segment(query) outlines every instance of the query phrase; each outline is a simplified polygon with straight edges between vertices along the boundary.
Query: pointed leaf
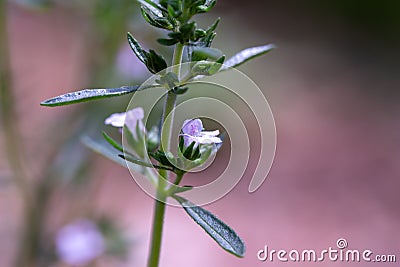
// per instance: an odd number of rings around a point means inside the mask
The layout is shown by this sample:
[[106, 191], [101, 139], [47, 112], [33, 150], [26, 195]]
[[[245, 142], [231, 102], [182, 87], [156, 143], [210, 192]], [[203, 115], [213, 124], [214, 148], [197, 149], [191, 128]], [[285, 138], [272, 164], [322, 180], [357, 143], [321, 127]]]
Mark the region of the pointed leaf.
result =
[[159, 38], [158, 40], [157, 38], [157, 42], [161, 44], [161, 45], [170, 46], [174, 45], [180, 41], [176, 39], [171, 39]]
[[276, 47], [272, 44], [268, 44], [268, 45], [261, 46], [249, 48], [243, 50], [227, 60], [221, 70], [225, 70], [229, 68], [233, 68], [238, 66], [244, 63], [249, 60], [267, 53]]
[[124, 86], [119, 88], [97, 89], [86, 89], [75, 92], [64, 94], [41, 102], [41, 106], [50, 106], [48, 107], [68, 105], [78, 103], [102, 98], [106, 98], [123, 95], [135, 92], [139, 89], [139, 86]]
[[125, 160], [130, 162], [144, 167], [148, 167], [153, 168], [167, 170], [172, 171], [172, 169], [167, 167], [160, 166], [153, 164], [145, 162], [131, 155], [127, 154], [120, 154], [117, 156]]
[[121, 152], [123, 152], [123, 149], [121, 145], [111, 137], [105, 132], [102, 133], [102, 134], [105, 140], [116, 149]]
[[142, 49], [142, 48], [135, 38], [128, 32], [127, 35], [128, 41], [131, 48], [135, 54], [142, 63], [146, 64], [147, 59], [146, 52], [146, 51]]
[[209, 34], [215, 31], [220, 21], [220, 20], [219, 16], [214, 23], [208, 28], [207, 27], [206, 34]]
[[206, 231], [223, 249], [234, 255], [239, 257], [243, 257], [245, 253], [245, 246], [243, 242], [239, 236], [227, 225], [210, 212], [200, 207], [195, 205], [189, 201], [181, 197], [175, 195], [174, 197], [182, 206], [190, 217]]
[[89, 148], [98, 153], [109, 159], [126, 168], [127, 168], [127, 165], [125, 161], [117, 155], [121, 152], [116, 149], [108, 144], [106, 141], [102, 140], [95, 140], [88, 136], [83, 136], [81, 140], [85, 146], [86, 145]]
[[193, 61], [205, 60], [210, 58], [215, 60], [220, 58], [223, 54], [221, 51], [215, 48], [207, 47], [195, 46], [192, 51], [193, 51], [191, 56]]
[[168, 194], [170, 195], [177, 194], [189, 191], [193, 189], [193, 186], [180, 186], [173, 184], [169, 186], [172, 187], [167, 191], [169, 191]]
[[216, 34], [217, 33], [213, 32], [209, 34], [208, 34], [203, 38], [201, 40], [202, 45], [206, 47], [211, 47], [211, 45], [213, 41], [216, 36]]
[[199, 158], [200, 154], [200, 146], [197, 146], [197, 147], [194, 151], [191, 157], [191, 160], [195, 160], [195, 159]]
[[149, 70], [150, 71], [154, 74], [159, 72], [167, 68], [167, 64], [164, 58], [156, 52], [153, 50], [151, 48], [147, 54], [147, 60], [146, 65]]
[[153, 14], [159, 17], [162, 17], [161, 7], [160, 7], [155, 3], [151, 1], [147, 1], [139, 0], [138, 1], [141, 5], [142, 10], [144, 8], [151, 11]]
[[151, 25], [156, 27], [165, 29], [169, 30], [172, 30], [173, 28], [173, 24], [166, 18], [165, 18], [161, 12], [157, 12], [147, 7], [143, 6], [142, 5], [141, 10], [142, 15], [147, 22]]
[[164, 11], [166, 12], [167, 10], [163, 7], [157, 3], [151, 0], [138, 0], [139, 3], [143, 6], [149, 7], [153, 7], [155, 10]]
[[208, 12], [216, 5], [216, 0], [206, 0], [204, 4], [197, 7], [197, 13], [201, 13]]
[[154, 74], [159, 72], [167, 68], [167, 64], [163, 57], [155, 52], [155, 51], [150, 49], [148, 53], [144, 50], [142, 48], [135, 38], [129, 33], [127, 33], [127, 35], [128, 41], [133, 51], [140, 61], [141, 61], [145, 64], [149, 71], [153, 73]]
[[182, 153], [184, 146], [184, 139], [181, 135], [179, 138], [179, 149]]

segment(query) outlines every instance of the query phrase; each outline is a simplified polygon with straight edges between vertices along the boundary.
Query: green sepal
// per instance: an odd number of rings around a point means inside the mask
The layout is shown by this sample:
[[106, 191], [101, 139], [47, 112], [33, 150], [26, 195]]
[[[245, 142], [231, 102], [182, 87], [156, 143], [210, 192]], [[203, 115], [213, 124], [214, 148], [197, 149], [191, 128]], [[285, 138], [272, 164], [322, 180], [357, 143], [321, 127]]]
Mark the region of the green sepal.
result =
[[234, 230], [210, 212], [202, 208], [179, 196], [173, 195], [173, 196], [181, 205], [189, 216], [201, 227], [205, 230], [207, 234], [213, 238], [223, 249], [232, 254], [238, 257], [243, 257], [245, 253], [245, 247], [244, 243]]
[[187, 159], [192, 160], [192, 155], [193, 149], [196, 143], [194, 140], [183, 152], [183, 156]]
[[98, 89], [86, 89], [82, 90], [61, 95], [44, 101], [39, 104], [45, 106], [51, 107], [58, 106], [68, 105], [94, 100], [111, 97], [120, 96], [132, 93], [136, 91], [141, 87], [138, 86], [123, 86], [118, 88]]
[[181, 136], [179, 136], [179, 145], [178, 146], [180, 151], [182, 152], [184, 148], [184, 138]]
[[191, 160], [195, 160], [199, 158], [201, 155], [200, 150], [200, 146], [197, 146], [195, 150], [193, 152], [191, 158]]

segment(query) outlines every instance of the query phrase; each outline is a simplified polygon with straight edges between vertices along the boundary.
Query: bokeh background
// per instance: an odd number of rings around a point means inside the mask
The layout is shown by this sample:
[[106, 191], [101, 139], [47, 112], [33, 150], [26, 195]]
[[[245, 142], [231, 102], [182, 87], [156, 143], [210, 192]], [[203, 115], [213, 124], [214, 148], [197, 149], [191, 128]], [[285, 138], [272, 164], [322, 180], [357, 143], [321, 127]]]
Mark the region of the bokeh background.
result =
[[[320, 250], [335, 247], [337, 238], [346, 238], [350, 249], [369, 249], [378, 254], [395, 254], [400, 261], [399, 209], [400, 167], [399, 89], [400, 85], [400, 1], [293, 0], [237, 1], [219, 0], [215, 10], [199, 19], [201, 25], [207, 26], [219, 15], [222, 19], [214, 45], [230, 55], [246, 47], [274, 42], [278, 49], [239, 68], [257, 83], [269, 101], [276, 121], [277, 133], [277, 148], [275, 161], [267, 179], [259, 190], [251, 194], [246, 191], [255, 165], [255, 153], [245, 176], [234, 190], [220, 200], [205, 207], [230, 224], [247, 243], [246, 258], [239, 259], [224, 252], [179, 208], [167, 209], [161, 266], [303, 266], [304, 263], [259, 262], [256, 253], [266, 245], [272, 249], [311, 249]], [[101, 130], [112, 130], [102, 124], [110, 113], [124, 111], [129, 97], [53, 109], [38, 106], [44, 99], [79, 88], [113, 87], [142, 82], [148, 75], [129, 50], [125, 37], [127, 31], [133, 32], [146, 47], [159, 49], [165, 54], [171, 51], [159, 46], [154, 40], [161, 32], [145, 24], [138, 11], [139, 5], [132, 0], [62, 1], [1, 1], [1, 106], [2, 118], [0, 141], [0, 266], [69, 266], [57, 261], [54, 251], [55, 235], [62, 226], [82, 217], [97, 222], [108, 241], [107, 253], [92, 262], [90, 266], [145, 266], [149, 241], [153, 200], [140, 190], [126, 170], [85, 148], [79, 140], [82, 135], [99, 136]], [[326, 262], [316, 263], [320, 266], [347, 266], [353, 263]], [[217, 158], [215, 170], [227, 160], [224, 150]], [[396, 266], [396, 263], [369, 263], [369, 265]], [[251, 148], [256, 152], [258, 142], [254, 141]]]

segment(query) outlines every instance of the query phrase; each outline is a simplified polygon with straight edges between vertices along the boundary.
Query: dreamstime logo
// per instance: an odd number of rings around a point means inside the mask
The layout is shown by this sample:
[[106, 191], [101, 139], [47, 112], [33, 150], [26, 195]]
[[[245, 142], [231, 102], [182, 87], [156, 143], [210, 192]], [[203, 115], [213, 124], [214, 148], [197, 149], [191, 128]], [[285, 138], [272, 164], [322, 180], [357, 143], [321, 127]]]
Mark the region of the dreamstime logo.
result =
[[[231, 69], [212, 76], [196, 79], [186, 85], [189, 89], [185, 94], [179, 95], [175, 111], [171, 137], [175, 135], [168, 150], [176, 156], [178, 145], [178, 136], [184, 120], [195, 118], [208, 119], [215, 122], [224, 128], [224, 134], [230, 141], [230, 159], [223, 172], [210, 183], [195, 187], [191, 190], [180, 194], [184, 197], [190, 199], [198, 205], [208, 204], [224, 196], [235, 187], [242, 177], [249, 163], [250, 153], [258, 155], [258, 162], [249, 186], [249, 192], [254, 192], [261, 186], [268, 174], [274, 158], [276, 145], [276, 132], [274, 120], [269, 104], [261, 91], [251, 79], [236, 69]], [[152, 121], [149, 125], [156, 123], [154, 119], [163, 110], [162, 101], [167, 92], [165, 88], [159, 87], [152, 90], [141, 91], [140, 89], [134, 94], [127, 108], [128, 111], [138, 106], [144, 107], [145, 111], [144, 122]], [[133, 164], [127, 163], [132, 176], [139, 186], [149, 195], [156, 199], [156, 193], [152, 182], [144, 176], [137, 173]], [[258, 134], [258, 141], [255, 151], [250, 151], [250, 131], [254, 137]], [[142, 88], [151, 85], [157, 84], [156, 80], [160, 78], [159, 75], [154, 75], [142, 84]], [[183, 63], [181, 67], [183, 75], [190, 69], [190, 63]], [[193, 172], [201, 171], [213, 162], [206, 162], [206, 165], [189, 171]], [[170, 205], [177, 205], [172, 200], [168, 200]], [[161, 145], [165, 144], [165, 140], [161, 139]], [[172, 71], [169, 67], [166, 72]]]
[[325, 261], [338, 262], [388, 262], [396, 262], [396, 255], [392, 254], [391, 255], [375, 254], [369, 249], [364, 250], [352, 249], [348, 249], [348, 244], [347, 240], [343, 238], [339, 238], [336, 243], [336, 248], [331, 247], [318, 251], [311, 249], [301, 250], [301, 251], [294, 249], [289, 251], [281, 249], [282, 250], [277, 250], [271, 249], [267, 246], [257, 252], [257, 259], [263, 262], [267, 261], [271, 262], [275, 261], [286, 262], [290, 261], [293, 262], [321, 262]]

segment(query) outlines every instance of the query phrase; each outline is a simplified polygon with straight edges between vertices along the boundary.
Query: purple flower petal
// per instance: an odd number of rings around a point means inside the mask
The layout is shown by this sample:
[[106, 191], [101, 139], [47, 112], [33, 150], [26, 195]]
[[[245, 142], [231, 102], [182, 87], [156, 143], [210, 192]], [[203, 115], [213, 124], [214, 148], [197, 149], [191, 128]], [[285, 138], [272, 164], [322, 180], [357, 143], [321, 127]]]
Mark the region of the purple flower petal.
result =
[[199, 119], [194, 119], [190, 120], [185, 120], [183, 124], [182, 130], [183, 134], [180, 135], [183, 136], [184, 140], [184, 146], [187, 147], [193, 142], [195, 142], [195, 148], [200, 144], [217, 144], [222, 143], [222, 140], [218, 137], [217, 137], [219, 134], [219, 130], [211, 131], [202, 131], [203, 129], [203, 125], [201, 120]]
[[91, 221], [81, 219], [83, 220], [77, 220], [72, 223], [65, 226], [56, 234], [56, 251], [60, 260], [68, 264], [76, 266], [84, 266], [105, 252], [105, 242], [103, 237], [96, 225]]

